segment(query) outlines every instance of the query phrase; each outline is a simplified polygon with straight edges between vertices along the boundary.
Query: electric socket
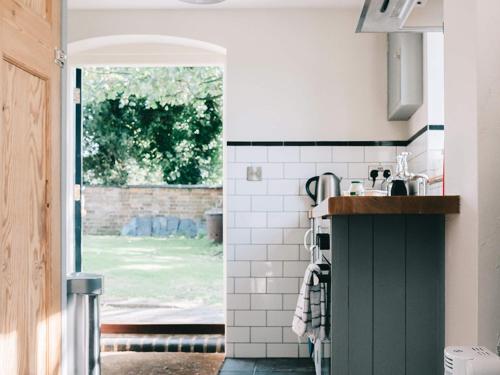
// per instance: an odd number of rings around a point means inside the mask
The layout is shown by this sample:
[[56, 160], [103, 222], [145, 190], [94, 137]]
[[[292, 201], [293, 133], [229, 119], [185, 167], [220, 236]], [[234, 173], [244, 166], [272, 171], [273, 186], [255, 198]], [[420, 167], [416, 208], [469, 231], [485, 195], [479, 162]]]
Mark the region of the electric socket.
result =
[[383, 174], [384, 170], [390, 170], [391, 174], [392, 177], [393, 175], [393, 170], [392, 166], [386, 165], [369, 165], [367, 175], [367, 177], [370, 181], [371, 179], [371, 171], [373, 170], [377, 170], [379, 173], [377, 179], [378, 180], [382, 180], [384, 179]]

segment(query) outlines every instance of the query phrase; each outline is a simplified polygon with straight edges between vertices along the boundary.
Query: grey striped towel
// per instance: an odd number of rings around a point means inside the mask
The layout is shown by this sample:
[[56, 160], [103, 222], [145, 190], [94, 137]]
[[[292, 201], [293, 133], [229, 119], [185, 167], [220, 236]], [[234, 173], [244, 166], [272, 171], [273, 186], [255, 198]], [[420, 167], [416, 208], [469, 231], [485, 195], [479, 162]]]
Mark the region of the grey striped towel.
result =
[[293, 331], [300, 337], [308, 336], [314, 342], [318, 339], [323, 340], [327, 338], [327, 316], [326, 291], [327, 287], [325, 283], [319, 282], [317, 275], [321, 275], [321, 268], [316, 264], [310, 264], [306, 270], [303, 282], [297, 304], [292, 326]]

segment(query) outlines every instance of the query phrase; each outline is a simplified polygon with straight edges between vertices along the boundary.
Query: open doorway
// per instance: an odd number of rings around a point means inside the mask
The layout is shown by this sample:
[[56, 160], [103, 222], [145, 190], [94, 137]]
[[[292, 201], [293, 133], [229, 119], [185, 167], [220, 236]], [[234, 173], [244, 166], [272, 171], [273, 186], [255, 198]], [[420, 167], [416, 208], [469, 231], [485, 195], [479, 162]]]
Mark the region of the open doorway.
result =
[[[221, 226], [211, 225], [222, 220], [222, 114], [223, 70], [219, 67], [84, 67], [76, 71], [76, 81], [81, 87], [80, 104], [81, 116], [77, 116], [77, 143], [76, 147], [77, 163], [77, 184], [82, 186], [81, 203], [75, 208], [77, 265], [82, 271], [103, 274], [106, 281], [105, 292], [101, 298], [101, 320], [103, 324], [124, 325], [223, 324], [223, 274]], [[207, 233], [207, 220], [211, 230]]]
[[225, 343], [223, 251], [221, 227], [222, 215], [223, 130], [225, 49], [209, 43], [189, 39], [159, 35], [118, 35], [74, 41], [68, 46], [69, 60], [68, 92], [75, 100], [67, 115], [72, 127], [67, 135], [66, 156], [76, 162], [67, 165], [67, 174], [76, 178], [67, 182], [67, 195], [75, 200], [68, 203], [74, 212], [68, 226], [71, 234], [67, 247], [74, 248], [67, 260], [69, 270], [104, 274], [104, 292], [101, 296], [101, 328], [102, 374], [109, 375], [145, 368], [150, 373], [163, 373], [166, 365], [175, 374], [216, 374], [224, 357]]

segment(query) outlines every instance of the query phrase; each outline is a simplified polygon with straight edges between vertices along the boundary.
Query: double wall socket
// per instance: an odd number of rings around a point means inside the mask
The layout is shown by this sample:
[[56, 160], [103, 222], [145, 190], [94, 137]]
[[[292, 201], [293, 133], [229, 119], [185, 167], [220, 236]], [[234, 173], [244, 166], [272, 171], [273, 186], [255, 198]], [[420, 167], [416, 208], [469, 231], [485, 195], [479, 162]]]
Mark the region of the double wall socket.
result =
[[391, 174], [392, 177], [393, 175], [393, 167], [389, 165], [369, 165], [367, 173], [368, 179], [370, 180], [372, 179], [371, 174], [371, 173], [373, 170], [377, 170], [378, 171], [378, 175], [377, 180], [382, 180], [384, 179], [383, 174], [385, 170], [389, 170]]

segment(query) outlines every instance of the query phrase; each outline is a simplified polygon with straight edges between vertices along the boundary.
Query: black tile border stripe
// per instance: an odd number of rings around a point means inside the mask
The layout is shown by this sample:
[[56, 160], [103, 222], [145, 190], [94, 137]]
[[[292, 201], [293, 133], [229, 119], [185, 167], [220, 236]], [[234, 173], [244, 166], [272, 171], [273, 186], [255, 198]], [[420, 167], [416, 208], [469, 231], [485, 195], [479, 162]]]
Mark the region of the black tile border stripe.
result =
[[427, 131], [436, 130], [444, 130], [444, 125], [436, 125], [434, 124], [425, 126], [406, 141], [402, 140], [392, 141], [227, 141], [227, 146], [403, 146], [401, 147], [407, 146]]

